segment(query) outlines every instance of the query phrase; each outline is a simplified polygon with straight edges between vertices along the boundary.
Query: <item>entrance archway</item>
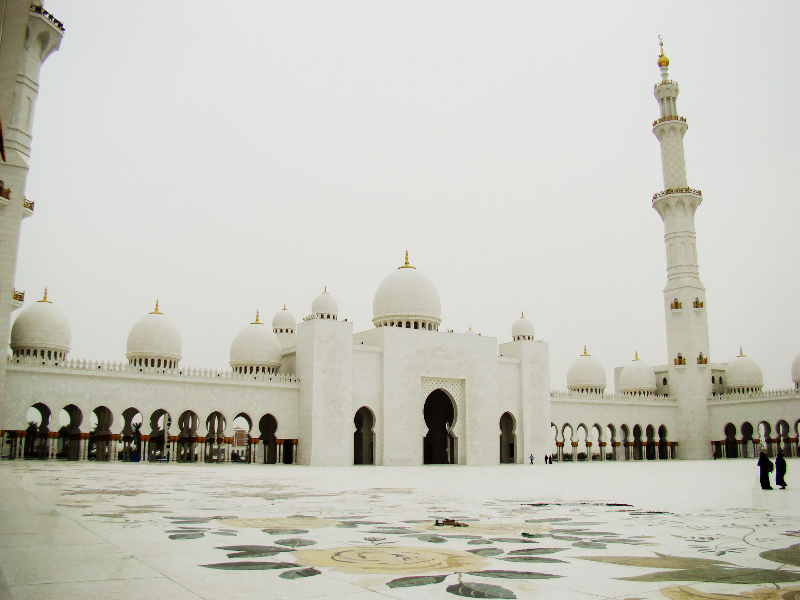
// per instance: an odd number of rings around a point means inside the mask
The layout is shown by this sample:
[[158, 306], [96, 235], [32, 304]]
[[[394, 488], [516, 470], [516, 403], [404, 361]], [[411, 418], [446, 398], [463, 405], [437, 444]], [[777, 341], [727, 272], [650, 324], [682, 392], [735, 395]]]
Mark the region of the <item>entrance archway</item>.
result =
[[443, 389], [435, 389], [427, 398], [424, 404], [423, 415], [428, 431], [423, 440], [423, 464], [453, 464], [457, 462], [457, 440], [452, 431], [452, 427], [455, 420], [455, 409], [452, 399]]
[[263, 446], [262, 455], [264, 464], [277, 464], [277, 442], [275, 434], [278, 427], [277, 419], [272, 414], [266, 414], [260, 419], [259, 424], [260, 439]]
[[505, 412], [501, 417], [499, 422], [500, 430], [500, 463], [516, 463], [515, 446], [515, 420], [513, 416], [510, 412]]
[[356, 413], [354, 419], [355, 430], [354, 435], [354, 465], [370, 465], [374, 464], [374, 429], [375, 419], [371, 410], [367, 406], [362, 406]]

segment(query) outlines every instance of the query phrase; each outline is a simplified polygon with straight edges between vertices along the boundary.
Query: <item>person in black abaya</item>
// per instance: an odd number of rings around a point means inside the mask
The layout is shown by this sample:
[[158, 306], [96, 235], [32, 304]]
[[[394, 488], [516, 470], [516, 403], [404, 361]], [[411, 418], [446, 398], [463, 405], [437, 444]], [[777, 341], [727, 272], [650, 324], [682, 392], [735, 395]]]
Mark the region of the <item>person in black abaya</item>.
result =
[[786, 462], [783, 453], [779, 452], [776, 459], [775, 463], [776, 471], [776, 485], [782, 489], [786, 488], [785, 476], [786, 472]]
[[760, 481], [762, 489], [767, 490], [772, 490], [770, 482], [769, 475], [773, 470], [773, 465], [765, 453], [761, 451], [757, 465], [760, 467]]

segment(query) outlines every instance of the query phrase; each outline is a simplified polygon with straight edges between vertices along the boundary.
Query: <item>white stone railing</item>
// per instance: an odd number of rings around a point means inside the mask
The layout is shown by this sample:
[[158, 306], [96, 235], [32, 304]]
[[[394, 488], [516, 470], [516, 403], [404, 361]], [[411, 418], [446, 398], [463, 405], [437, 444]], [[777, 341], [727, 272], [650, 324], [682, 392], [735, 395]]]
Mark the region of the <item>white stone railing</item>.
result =
[[744, 393], [733, 393], [719, 394], [708, 398], [709, 402], [731, 401], [738, 400], [767, 400], [787, 398], [795, 398], [800, 397], [800, 389], [791, 389], [773, 390], [764, 390], [756, 392]]
[[70, 359], [58, 362], [34, 357], [19, 357], [9, 356], [8, 365], [37, 368], [49, 368], [69, 370], [112, 372], [132, 374], [153, 375], [173, 377], [256, 382], [299, 383], [300, 379], [297, 375], [291, 374], [254, 373], [250, 374], [234, 372], [230, 370], [222, 370], [181, 367], [174, 368], [142, 367], [131, 365], [125, 362], [91, 361], [76, 359]]
[[613, 394], [602, 394], [586, 392], [555, 390], [550, 391], [550, 398], [561, 398], [575, 400], [609, 401], [614, 402], [624, 401], [625, 402], [662, 402], [660, 403], [670, 402], [674, 403], [676, 399], [661, 395], [647, 395], [615, 393]]

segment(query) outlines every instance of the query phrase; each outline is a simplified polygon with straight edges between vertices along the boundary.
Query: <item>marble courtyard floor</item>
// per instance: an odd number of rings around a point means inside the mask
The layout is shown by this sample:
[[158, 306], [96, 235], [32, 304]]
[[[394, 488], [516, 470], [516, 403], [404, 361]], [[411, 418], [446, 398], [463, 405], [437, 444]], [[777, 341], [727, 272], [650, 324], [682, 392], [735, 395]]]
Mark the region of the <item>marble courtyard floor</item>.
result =
[[[800, 599], [800, 461], [789, 460], [788, 490], [761, 491], [754, 459], [690, 462], [684, 461], [467, 467], [463, 466], [314, 468], [297, 466], [140, 464], [9, 461], [0, 462], [0, 598], [72, 599], [113, 598], [309, 598], [354, 600], [470, 597], [479, 598], [732, 600], [739, 597], [759, 600]], [[467, 526], [434, 526], [435, 519], [454, 518]]]

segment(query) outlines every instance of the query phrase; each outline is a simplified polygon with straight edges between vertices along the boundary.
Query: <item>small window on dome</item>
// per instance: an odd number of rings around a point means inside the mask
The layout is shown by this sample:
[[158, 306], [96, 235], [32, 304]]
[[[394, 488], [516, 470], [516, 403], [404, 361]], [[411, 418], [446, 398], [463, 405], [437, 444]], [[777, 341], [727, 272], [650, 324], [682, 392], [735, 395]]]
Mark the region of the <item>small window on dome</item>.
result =
[[716, 383], [715, 378], [716, 377], [712, 375], [711, 380], [712, 384], [715, 384]]
[[666, 377], [662, 379], [662, 384], [666, 386], [668, 383], [668, 381]]

